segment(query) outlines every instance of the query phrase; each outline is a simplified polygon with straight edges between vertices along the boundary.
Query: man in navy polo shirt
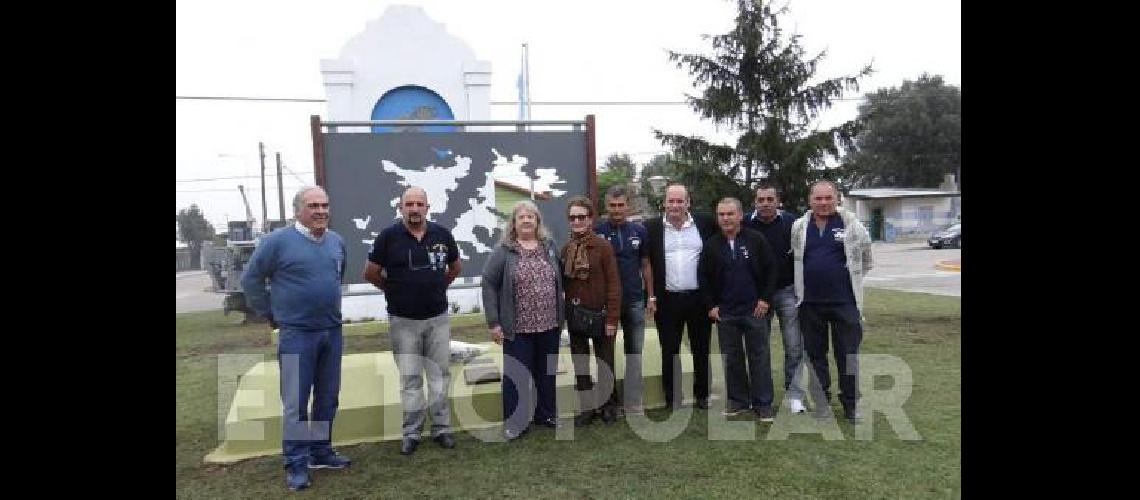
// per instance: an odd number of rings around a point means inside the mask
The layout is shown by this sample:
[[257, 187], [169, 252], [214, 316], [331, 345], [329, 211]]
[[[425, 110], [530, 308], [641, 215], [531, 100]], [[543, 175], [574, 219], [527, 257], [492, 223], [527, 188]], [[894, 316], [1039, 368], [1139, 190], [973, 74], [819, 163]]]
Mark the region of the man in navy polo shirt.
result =
[[[629, 196], [625, 186], [615, 185], [608, 190], [605, 196], [608, 219], [599, 223], [594, 231], [609, 242], [614, 251], [617, 262], [622, 292], [620, 320], [622, 328], [625, 359], [625, 374], [621, 393], [625, 412], [632, 414], [643, 414], [642, 352], [644, 343], [645, 315], [655, 313], [656, 298], [653, 293], [652, 270], [649, 259], [647, 231], [642, 225], [626, 221]], [[643, 295], [643, 283], [646, 293]]]
[[829, 328], [837, 368], [839, 372], [840, 398], [847, 420], [857, 422], [862, 418], [857, 406], [860, 394], [858, 388], [858, 353], [863, 334], [861, 319], [863, 308], [863, 279], [872, 266], [871, 238], [864, 225], [850, 212], [838, 207], [838, 191], [834, 183], [822, 179], [811, 186], [809, 201], [810, 210], [793, 224], [791, 245], [794, 253], [794, 278], [799, 310], [799, 319], [806, 352], [813, 368], [811, 387], [817, 417], [829, 418], [832, 414], [830, 407], [830, 375], [827, 357]]
[[803, 362], [803, 342], [798, 323], [794, 282], [793, 261], [790, 240], [792, 225], [797, 215], [779, 209], [780, 197], [775, 187], [767, 181], [762, 181], [756, 186], [754, 202], [755, 210], [746, 218], [744, 225], [762, 233], [771, 248], [778, 275], [770, 309], [763, 319], [770, 327], [773, 315], [777, 315], [779, 319], [784, 350], [784, 381], [785, 395], [792, 413], [804, 413], [802, 381], [797, 377]]
[[426, 404], [431, 414], [433, 439], [443, 448], [452, 448], [456, 445], [451, 433], [447, 391], [450, 381], [450, 344], [447, 287], [460, 274], [459, 252], [451, 231], [426, 219], [429, 206], [426, 193], [422, 188], [412, 186], [401, 195], [399, 209], [403, 218], [381, 232], [374, 242], [364, 270], [364, 279], [384, 291], [394, 355], [400, 375], [403, 416], [401, 455], [411, 455], [419, 444], [421, 428], [425, 420], [422, 373], [426, 371], [430, 401]]

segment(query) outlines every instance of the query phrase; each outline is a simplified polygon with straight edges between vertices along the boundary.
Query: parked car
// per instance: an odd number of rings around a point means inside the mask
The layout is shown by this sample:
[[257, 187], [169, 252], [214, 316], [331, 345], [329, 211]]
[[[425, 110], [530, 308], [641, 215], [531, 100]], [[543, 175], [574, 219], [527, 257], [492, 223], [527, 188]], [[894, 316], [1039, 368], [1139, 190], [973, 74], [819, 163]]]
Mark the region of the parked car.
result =
[[929, 246], [935, 249], [939, 249], [946, 247], [961, 248], [961, 223], [956, 223], [944, 229], [934, 232], [931, 236], [928, 241]]

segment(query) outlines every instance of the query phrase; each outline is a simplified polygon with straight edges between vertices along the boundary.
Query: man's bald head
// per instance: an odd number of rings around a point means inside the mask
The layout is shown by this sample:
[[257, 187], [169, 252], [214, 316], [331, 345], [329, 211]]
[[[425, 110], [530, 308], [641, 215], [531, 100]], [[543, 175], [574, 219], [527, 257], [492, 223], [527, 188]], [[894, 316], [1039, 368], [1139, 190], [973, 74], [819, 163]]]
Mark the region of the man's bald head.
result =
[[400, 197], [400, 201], [401, 207], [405, 199], [409, 194], [421, 196], [424, 202], [427, 203], [427, 196], [426, 192], [423, 188], [416, 186], [411, 186], [406, 189]]
[[400, 211], [402, 215], [404, 224], [411, 230], [419, 230], [425, 226], [426, 222], [426, 217], [429, 206], [426, 191], [418, 186], [411, 186], [404, 191], [400, 198]]

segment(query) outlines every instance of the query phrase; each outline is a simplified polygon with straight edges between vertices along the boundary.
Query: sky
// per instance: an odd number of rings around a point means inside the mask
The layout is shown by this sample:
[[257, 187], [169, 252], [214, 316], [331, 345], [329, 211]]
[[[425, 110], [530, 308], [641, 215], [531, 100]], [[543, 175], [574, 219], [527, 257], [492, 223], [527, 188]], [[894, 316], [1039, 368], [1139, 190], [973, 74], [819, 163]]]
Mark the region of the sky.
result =
[[[416, 5], [473, 49], [477, 58], [492, 63], [491, 101], [516, 101], [522, 43], [529, 44], [530, 90], [533, 101], [683, 101], [685, 93], [695, 94], [689, 75], [668, 61], [667, 50], [709, 54], [712, 46], [700, 36], [723, 34], [733, 26], [735, 0], [407, 0], [394, 2], [374, 0], [179, 0], [176, 4], [176, 96], [226, 96], [325, 99], [318, 62], [338, 57], [342, 46], [391, 5]], [[262, 219], [258, 141], [265, 142], [267, 211], [270, 220], [279, 217], [275, 153], [282, 155], [286, 219], [291, 215], [291, 197], [300, 186], [314, 183], [309, 115], [327, 115], [324, 103], [216, 101], [176, 99], [176, 211], [196, 203], [219, 232], [228, 221], [246, 218], [238, 185], [244, 185], [255, 219]], [[942, 76], [948, 84], [961, 86], [961, 2], [941, 0], [790, 0], [782, 23], [786, 30], [799, 34], [809, 56], [827, 50], [816, 77], [827, 78], [852, 74], [870, 62], [876, 71], [818, 119], [821, 128], [855, 118], [862, 94], [916, 79], [923, 72]], [[532, 106], [532, 119], [581, 120], [588, 114], [596, 114], [598, 166], [611, 154], [626, 153], [639, 165], [665, 150], [653, 137], [652, 128], [730, 142], [731, 132], [703, 121], [686, 105], [592, 106]], [[516, 105], [491, 105], [491, 119], [517, 119]]]

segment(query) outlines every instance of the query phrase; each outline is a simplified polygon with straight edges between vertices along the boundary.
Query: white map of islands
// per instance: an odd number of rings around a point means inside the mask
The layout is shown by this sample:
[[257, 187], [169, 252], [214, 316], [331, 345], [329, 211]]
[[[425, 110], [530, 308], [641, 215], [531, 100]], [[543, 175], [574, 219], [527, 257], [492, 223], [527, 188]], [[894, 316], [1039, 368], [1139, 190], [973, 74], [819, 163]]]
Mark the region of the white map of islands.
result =
[[[413, 186], [421, 186], [427, 194], [429, 203], [428, 218], [433, 214], [445, 214], [448, 201], [447, 191], [458, 189], [458, 180], [467, 176], [471, 166], [471, 158], [454, 155], [455, 165], [451, 167], [437, 167], [432, 164], [421, 170], [405, 169], [388, 160], [381, 160], [382, 169], [387, 172], [396, 174], [400, 177], [399, 184], [406, 187]], [[397, 207], [399, 200], [398, 196], [390, 200], [390, 206], [397, 212], [392, 218], [399, 217]]]
[[[483, 228], [489, 236], [499, 224], [499, 219], [492, 210], [496, 205], [495, 180], [499, 179], [513, 185], [529, 187], [532, 181], [536, 192], [550, 192], [553, 197], [562, 197], [567, 191], [552, 188], [556, 184], [564, 184], [565, 180], [558, 177], [556, 168], [536, 168], [537, 176], [528, 175], [521, 170], [529, 161], [526, 157], [519, 155], [504, 156], [492, 148], [495, 159], [492, 164], [491, 173], [483, 174], [484, 179], [466, 179], [471, 171], [472, 159], [461, 155], [452, 155], [453, 165], [441, 167], [431, 164], [422, 169], [404, 168], [389, 160], [380, 159], [382, 171], [397, 175], [401, 186], [420, 186], [427, 192], [429, 204], [428, 218], [433, 219], [432, 215], [451, 213], [449, 192], [454, 192], [462, 181], [479, 182], [478, 194], [485, 201], [479, 202], [477, 198], [467, 198], [462, 212], [458, 217], [454, 228], [450, 228], [456, 241], [467, 241], [480, 253], [491, 253], [493, 241], [480, 241], [475, 232], [476, 228]], [[353, 218], [356, 228], [367, 236], [361, 240], [364, 245], [371, 246], [379, 231], [369, 231], [367, 227], [372, 219], [372, 214], [363, 214], [358, 218]], [[399, 216], [397, 207], [399, 200], [398, 196], [388, 203], [392, 210], [392, 217], [378, 217], [379, 221], [390, 221]], [[460, 250], [461, 259], [470, 259], [461, 245]]]

